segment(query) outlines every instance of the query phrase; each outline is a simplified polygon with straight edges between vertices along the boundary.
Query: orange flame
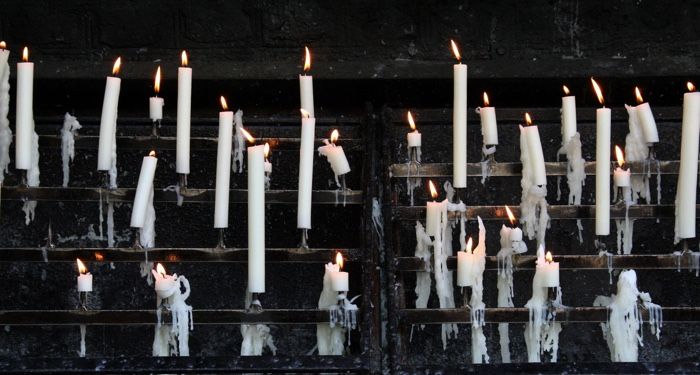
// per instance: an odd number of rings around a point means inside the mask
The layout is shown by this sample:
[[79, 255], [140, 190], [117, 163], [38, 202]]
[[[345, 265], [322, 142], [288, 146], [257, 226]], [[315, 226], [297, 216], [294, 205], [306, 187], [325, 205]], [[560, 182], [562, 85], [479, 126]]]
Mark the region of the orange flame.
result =
[[167, 275], [166, 272], [166, 271], [161, 263], [158, 263], [156, 267], [156, 272], [164, 277]]
[[407, 117], [411, 130], [416, 130], [416, 126], [412, 115], [410, 111], [407, 112]]
[[223, 111], [228, 111], [228, 107], [227, 102], [224, 96], [221, 96], [220, 99], [220, 101]]
[[553, 262], [553, 258], [551, 252], [549, 251], [548, 250], [545, 257], [545, 261], [548, 263], [552, 263]]
[[5, 42], [6, 41], [0, 41], [0, 49], [4, 49], [3, 50], [7, 48], [7, 46]]
[[339, 270], [342, 270], [344, 263], [344, 261], [341, 253], [339, 252], [337, 252], [335, 261], [338, 266], [339, 266]]
[[688, 81], [687, 84], [687, 89], [691, 92], [695, 91], [696, 87], [695, 86], [692, 82]]
[[306, 118], [310, 118], [310, 113], [304, 109], [302, 107], [300, 110], [302, 117]]
[[25, 46], [23, 49], [22, 57], [22, 61], [24, 62], [28, 62], [29, 60], [29, 54], [28, 47]]
[[621, 167], [623, 167], [625, 163], [623, 152], [620, 147], [616, 145], [615, 147], [615, 151], [618, 164]]
[[512, 212], [508, 206], [505, 206], [505, 209], [510, 222], [513, 225], [515, 225], [516, 219], [515, 215]]
[[149, 153], [150, 158], [151, 157], [155, 157], [156, 155], [156, 154], [155, 150], [151, 150]]
[[453, 53], [457, 60], [457, 61], [461, 63], [461, 56], [458, 48], [455, 42], [451, 38], [450, 43], [451, 41], [451, 46]]
[[95, 255], [95, 260], [100, 261], [100, 262], [104, 260], [104, 256], [103, 254], [99, 252], [95, 252], [94, 257]]
[[331, 143], [335, 144], [338, 141], [339, 137], [339, 133], [337, 129], [334, 129], [331, 134], [330, 139]]
[[264, 146], [264, 157], [267, 159], [269, 155], [270, 150], [270, 146], [269, 143], [266, 142]]
[[532, 119], [529, 113], [525, 113], [525, 117], [524, 115], [526, 125], [532, 125]]
[[161, 70], [160, 66], [158, 66], [155, 77], [154, 90], [157, 95], [160, 91], [161, 77]]
[[119, 74], [121, 65], [121, 57], [118, 57], [115, 61], [114, 65], [113, 66], [112, 75], [115, 76]]
[[638, 103], [638, 104], [642, 104], [644, 101], [639, 88], [637, 87], [635, 87], [635, 91], [636, 99]]
[[438, 193], [434, 184], [432, 180], [429, 180], [429, 186], [431, 197], [434, 199], [436, 199], [438, 195]]
[[568, 96], [570, 93], [570, 92], [569, 88], [565, 85], [562, 86], [564, 94]]
[[80, 259], [76, 258], [79, 274], [87, 274], [87, 269], [83, 263]]
[[472, 253], [473, 240], [472, 237], [469, 237], [468, 242], [467, 240], [466, 246], [464, 251], [468, 253]]
[[305, 73], [310, 71], [311, 67], [311, 57], [309, 48], [305, 46], [305, 58], [304, 67], [303, 69]]
[[244, 128], [240, 127], [240, 129], [242, 133], [247, 140], [248, 142], [253, 143], [255, 142], [255, 138], [247, 131]]
[[601, 88], [600, 87], [596, 81], [591, 77], [591, 80], [594, 90], [601, 105], [604, 105], [604, 100]]
[[183, 50], [181, 54], [181, 61], [182, 67], [187, 67], [188, 65], [188, 56], [185, 50]]
[[490, 102], [489, 103], [489, 98], [486, 92], [484, 92], [483, 95], [484, 106], [487, 107], [489, 106]]

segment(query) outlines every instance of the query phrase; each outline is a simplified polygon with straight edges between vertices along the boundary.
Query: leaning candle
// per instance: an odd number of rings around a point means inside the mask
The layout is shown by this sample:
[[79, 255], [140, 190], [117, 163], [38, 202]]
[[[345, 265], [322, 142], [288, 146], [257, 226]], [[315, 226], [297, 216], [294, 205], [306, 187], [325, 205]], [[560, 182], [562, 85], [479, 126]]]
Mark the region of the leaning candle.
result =
[[346, 156], [343, 150], [342, 146], [337, 146], [336, 143], [339, 138], [339, 133], [337, 129], [334, 129], [331, 134], [330, 143], [326, 141], [326, 145], [319, 147], [318, 151], [322, 155], [326, 157], [336, 177], [346, 174], [350, 172], [350, 167]]
[[219, 126], [218, 137], [215, 191], [215, 199], [214, 228], [228, 228], [229, 204], [229, 193], [231, 165], [231, 156], [234, 112], [228, 110], [228, 106], [225, 98], [221, 95], [220, 102], [223, 110], [219, 114]]
[[695, 92], [695, 86], [688, 81], [687, 85], [689, 92], [684, 94], [683, 103], [682, 133], [680, 163], [676, 199], [676, 211], [675, 234], [676, 243], [679, 239], [693, 238], [696, 236], [696, 197], [698, 166], [698, 158], [700, 134], [700, 92]]
[[548, 251], [545, 257], [544, 262], [538, 262], [536, 266], [536, 273], [539, 278], [539, 287], [557, 287], [560, 285], [559, 276], [559, 262], [553, 262], [552, 254]]
[[29, 170], [32, 165], [32, 141], [34, 133], [33, 102], [33, 88], [34, 64], [28, 61], [28, 48], [24, 46], [22, 57], [22, 62], [17, 63], [17, 88], [16, 111], [16, 148], [15, 163], [16, 169]]
[[473, 285], [475, 280], [475, 276], [474, 273], [476, 269], [475, 265], [477, 258], [472, 250], [472, 240], [471, 236], [468, 240], [465, 248], [457, 253], [457, 285], [461, 287], [469, 287]]
[[311, 229], [311, 213], [312, 191], [315, 130], [315, 120], [307, 110], [303, 108], [300, 110], [302, 115], [301, 128], [300, 159], [299, 164], [298, 195], [297, 218], [297, 228], [304, 229]]
[[564, 85], [563, 89], [565, 96], [562, 97], [561, 120], [562, 146], [566, 145], [577, 132], [576, 103], [576, 96], [570, 95], [570, 91], [568, 87]]
[[110, 171], [117, 160], [113, 160], [116, 146], [116, 125], [121, 79], [116, 76], [119, 72], [121, 63], [121, 57], [116, 59], [112, 72], [112, 76], [107, 77], [104, 95], [100, 125], [99, 141], [98, 146], [98, 162], [97, 171]]
[[595, 80], [591, 78], [592, 84], [599, 101], [603, 107], [596, 110], [596, 173], [595, 212], [595, 235], [602, 236], [610, 235], [610, 150], [611, 126], [611, 110], [604, 107], [604, 100], [601, 89]]
[[180, 174], [190, 174], [190, 128], [191, 106], [192, 72], [192, 68], [188, 67], [188, 57], [184, 50], [181, 55], [182, 66], [178, 68], [178, 91], [177, 114], [176, 147], [176, 172]]
[[310, 52], [308, 47], [305, 47], [305, 51], [304, 74], [299, 76], [300, 90], [300, 107], [308, 111], [310, 119], [315, 117], [314, 106], [313, 81], [313, 77], [306, 74], [310, 71], [311, 65], [311, 57]]
[[426, 224], [425, 231], [428, 236], [436, 236], [440, 227], [440, 218], [441, 212], [442, 202], [435, 201], [438, 195], [436, 188], [432, 181], [429, 181], [429, 187], [431, 196], [434, 200], [427, 202], [426, 213]]
[[658, 143], [659, 139], [657, 126], [652, 112], [649, 103], [644, 101], [638, 87], [635, 87], [635, 94], [638, 104], [636, 107], [636, 114], [640, 124], [641, 124], [643, 135], [646, 143]]
[[[254, 145], [247, 148], [248, 173], [248, 291], [252, 293], [265, 293], [265, 202], [264, 149], [264, 145]], [[245, 130], [241, 128], [250, 142], [255, 141]]]
[[331, 278], [331, 284], [334, 291], [339, 292], [345, 292], [349, 291], [349, 273], [342, 270], [344, 263], [342, 255], [339, 253], [337, 253], [336, 258], [336, 264], [338, 267], [338, 272], [330, 272]]
[[77, 288], [78, 292], [93, 292], [93, 277], [80, 259], [76, 259], [78, 268], [79, 274], [77, 278]]
[[458, 62], [453, 68], [453, 178], [452, 185], [456, 188], [466, 188], [467, 166], [467, 65], [461, 63], [461, 56], [455, 42], [451, 39], [451, 44], [453, 52]]
[[522, 128], [524, 133], [528, 150], [529, 164], [531, 168], [533, 185], [546, 185], [546, 173], [544, 157], [539, 133], [537, 125], [532, 125], [532, 120], [528, 112], [525, 115], [525, 126]]
[[407, 117], [411, 132], [407, 133], [407, 142], [409, 148], [414, 147], [421, 147], [422, 143], [422, 137], [421, 133], [417, 129], [413, 117], [410, 111], [407, 112]]
[[148, 155], [143, 158], [142, 164], [136, 189], [132, 211], [130, 226], [134, 228], [143, 228], [146, 219], [148, 206], [153, 189], [153, 183], [158, 159], [155, 156], [155, 151], [151, 151]]
[[618, 165], [614, 171], [614, 185], [617, 187], [631, 187], [631, 171], [625, 163], [624, 156], [622, 151], [620, 147], [616, 145], [615, 150]]
[[483, 94], [484, 107], [477, 108], [477, 113], [479, 113], [481, 122], [481, 131], [483, 139], [483, 145], [486, 146], [498, 145], [498, 134], [496, 116], [495, 107], [489, 107], [489, 97], [485, 91]]
[[158, 96], [160, 90], [161, 74], [161, 70], [160, 66], [158, 66], [155, 77], [154, 84], [154, 91], [155, 95], [149, 98], [149, 116], [152, 121], [158, 121], [163, 119], [163, 113], [164, 99], [159, 97]]

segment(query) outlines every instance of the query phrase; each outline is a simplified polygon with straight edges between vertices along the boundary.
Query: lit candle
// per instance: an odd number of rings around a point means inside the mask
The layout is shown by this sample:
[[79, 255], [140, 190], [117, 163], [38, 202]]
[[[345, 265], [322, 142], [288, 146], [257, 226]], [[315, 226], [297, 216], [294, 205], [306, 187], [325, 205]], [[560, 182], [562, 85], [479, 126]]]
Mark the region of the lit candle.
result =
[[614, 185], [617, 187], [631, 187], [631, 171], [625, 163], [623, 152], [620, 147], [616, 145], [615, 150], [618, 165], [614, 171]]
[[312, 191], [315, 130], [315, 120], [307, 110], [302, 107], [301, 112], [302, 119], [301, 130], [300, 157], [299, 168], [298, 191], [297, 227], [301, 229], [311, 229], [311, 213]]
[[314, 106], [313, 81], [313, 77], [306, 74], [310, 71], [311, 65], [311, 57], [310, 52], [308, 47], [305, 47], [305, 51], [304, 74], [299, 74], [300, 92], [300, 100], [301, 106], [304, 110], [308, 111], [310, 119], [315, 117]]
[[602, 237], [610, 234], [610, 155], [611, 121], [611, 110], [604, 107], [604, 100], [601, 89], [595, 80], [591, 78], [592, 84], [599, 101], [603, 107], [596, 110], [596, 168], [595, 217], [595, 234]]
[[344, 152], [342, 146], [337, 146], [336, 143], [339, 137], [339, 133], [337, 129], [334, 129], [331, 134], [330, 143], [326, 140], [323, 141], [327, 144], [318, 148], [320, 154], [326, 157], [336, 177], [349, 173], [351, 171], [348, 161]]
[[407, 137], [408, 147], [421, 147], [422, 143], [422, 137], [421, 133], [417, 129], [413, 117], [410, 111], [407, 112], [407, 117], [411, 132], [407, 133]]
[[121, 79], [117, 77], [121, 64], [121, 59], [120, 57], [115, 60], [112, 72], [112, 76], [107, 77], [104, 95], [100, 125], [99, 141], [98, 148], [98, 162], [97, 171], [109, 171], [116, 163], [116, 124], [118, 113], [118, 104], [120, 91]]
[[451, 39], [451, 44], [453, 52], [458, 62], [453, 68], [453, 170], [453, 178], [452, 185], [456, 188], [466, 188], [467, 166], [467, 65], [461, 63], [461, 56], [455, 42]]
[[155, 282], [154, 288], [159, 297], [166, 298], [173, 294], [171, 292], [175, 288], [179, 286], [176, 275], [168, 275], [162, 264], [158, 263], [156, 267], [156, 270], [152, 270]]
[[426, 226], [425, 230], [427, 235], [432, 236], [436, 236], [440, 227], [440, 217], [442, 209], [442, 202], [437, 202], [436, 200], [438, 193], [432, 181], [430, 179], [429, 184], [430, 194], [434, 201], [427, 202], [426, 215]]
[[[265, 189], [264, 166], [264, 145], [252, 145], [247, 148], [248, 173], [248, 290], [252, 293], [265, 293]], [[253, 143], [254, 139], [245, 129], [241, 128], [248, 141]]]
[[700, 138], [700, 92], [696, 92], [693, 84], [688, 81], [687, 86], [690, 92], [684, 93], [683, 107], [681, 149], [679, 173], [677, 186], [675, 235], [676, 239], [694, 238], [696, 233], [696, 195], [698, 168], [698, 145]]
[[15, 163], [16, 169], [29, 170], [32, 165], [32, 141], [34, 133], [33, 98], [33, 88], [34, 64], [29, 61], [28, 52], [28, 48], [24, 46], [22, 57], [22, 62], [17, 63], [17, 88], [16, 111], [16, 152]]
[[7, 71], [9, 70], [7, 64], [9, 57], [10, 52], [7, 49], [6, 43], [4, 41], [0, 41], [0, 78], [2, 78], [6, 72]]
[[155, 156], [155, 151], [151, 151], [148, 155], [143, 158], [142, 164], [136, 189], [132, 211], [130, 226], [134, 228], [143, 228], [146, 219], [148, 206], [153, 189], [153, 183], [158, 159]]
[[214, 228], [228, 228], [229, 204], [229, 193], [231, 165], [231, 156], [234, 112], [228, 110], [228, 106], [225, 98], [221, 95], [220, 100], [222, 110], [219, 114], [219, 127], [217, 145], [217, 161], [216, 168]]
[[515, 225], [516, 218], [508, 206], [505, 206], [505, 209], [510, 222], [513, 227], [510, 232], [509, 235], [509, 239], [511, 243], [514, 242], [521, 242], [523, 238], [523, 234], [521, 229]]
[[652, 111], [648, 102], [644, 102], [639, 88], [635, 86], [635, 94], [638, 104], [636, 107], [636, 111], [637, 117], [642, 128], [643, 135], [646, 143], [658, 143], [659, 139], [657, 127]]
[[539, 282], [541, 287], [557, 287], [560, 285], [559, 278], [559, 262], [553, 262], [553, 260], [551, 252], [547, 251], [546, 255], [543, 260], [539, 259], [536, 266], [536, 273], [539, 278]]
[[566, 145], [577, 132], [576, 103], [576, 98], [574, 95], [570, 95], [570, 91], [568, 87], [564, 85], [563, 89], [565, 96], [562, 97], [561, 118], [561, 123], [562, 145]]
[[344, 263], [341, 253], [337, 253], [336, 258], [336, 264], [338, 268], [338, 272], [331, 272], [331, 282], [333, 290], [337, 292], [345, 292], [349, 291], [349, 273], [342, 270]]
[[270, 148], [269, 143], [265, 143], [264, 148], [264, 171], [266, 175], [267, 175], [271, 174], [272, 170], [272, 164], [269, 160]]
[[532, 183], [535, 185], [546, 185], [546, 175], [545, 164], [538, 127], [537, 125], [532, 125], [532, 120], [528, 112], [525, 115], [525, 125], [522, 129], [525, 137], [528, 150], [529, 162], [531, 168], [532, 178]]
[[76, 259], [79, 274], [77, 278], [77, 288], [78, 292], [93, 292], [93, 277], [80, 259]]
[[191, 108], [192, 70], [188, 65], [188, 57], [185, 51], [182, 51], [181, 58], [182, 66], [178, 68], [178, 91], [177, 114], [176, 147], [176, 172], [180, 174], [190, 174], [190, 130]]
[[490, 107], [489, 97], [485, 91], [483, 95], [484, 106], [477, 108], [477, 112], [480, 116], [481, 122], [481, 131], [483, 139], [483, 145], [498, 145], [498, 134], [496, 116], [495, 107]]
[[158, 96], [160, 90], [161, 74], [161, 70], [160, 66], [158, 66], [155, 77], [154, 86], [154, 97], [149, 98], [149, 114], [152, 121], [162, 120], [163, 116], [164, 99], [159, 97]]
[[472, 245], [472, 238], [470, 237], [467, 242], [465, 249], [457, 253], [457, 285], [461, 287], [469, 287], [473, 285], [475, 280], [475, 276], [474, 274], [477, 257], [473, 252]]

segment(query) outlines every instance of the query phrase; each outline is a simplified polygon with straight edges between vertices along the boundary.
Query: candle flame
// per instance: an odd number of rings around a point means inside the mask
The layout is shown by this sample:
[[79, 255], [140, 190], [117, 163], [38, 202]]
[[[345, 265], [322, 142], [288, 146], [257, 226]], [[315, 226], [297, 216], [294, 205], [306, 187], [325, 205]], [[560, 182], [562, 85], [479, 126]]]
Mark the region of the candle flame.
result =
[[334, 129], [331, 134], [330, 139], [331, 143], [335, 144], [338, 141], [339, 137], [339, 133], [337, 129]]
[[412, 130], [416, 130], [416, 126], [412, 115], [410, 111], [407, 112], [407, 117], [409, 125], [411, 129]]
[[526, 125], [532, 125], [532, 119], [529, 113], [526, 112], [524, 117]]
[[636, 99], [638, 103], [638, 104], [642, 104], [644, 101], [640, 91], [639, 87], [635, 86], [635, 93]]
[[303, 69], [305, 73], [310, 71], [311, 67], [311, 57], [309, 48], [305, 46], [305, 58], [304, 67]]
[[155, 157], [156, 155], [156, 154], [155, 150], [151, 150], [149, 153], [150, 158], [151, 157]]
[[164, 277], [166, 276], [166, 271], [161, 263], [158, 263], [156, 267], [156, 269], [157, 273]]
[[183, 50], [181, 54], [181, 61], [182, 67], [187, 67], [188, 65], [188, 56], [185, 50]]
[[490, 102], [489, 103], [489, 98], [486, 92], [484, 92], [483, 95], [484, 106], [487, 107], [489, 106]]
[[615, 151], [618, 164], [620, 167], [624, 166], [625, 162], [623, 153], [622, 149], [618, 146], [616, 144], [615, 149]]
[[591, 82], [593, 86], [594, 90], [601, 105], [604, 105], [604, 100], [601, 88], [600, 87], [596, 81], [591, 77]]
[[505, 209], [510, 222], [513, 225], [515, 225], [516, 219], [515, 215], [512, 212], [508, 206], [505, 206]]
[[565, 85], [562, 86], [563, 90], [563, 91], [565, 95], [569, 95], [570, 93], [570, 92], [569, 88]]
[[154, 90], [157, 95], [160, 91], [161, 75], [161, 68], [162, 67], [158, 66], [155, 77]]
[[695, 91], [696, 87], [695, 86], [692, 82], [688, 81], [687, 84], [687, 89], [691, 92]]
[[458, 62], [461, 62], [461, 56], [458, 48], [455, 42], [451, 38], [450, 43], [451, 41], [451, 47], [454, 55]]
[[0, 49], [6, 49], [7, 47], [6, 42], [4, 41], [0, 41]]
[[29, 60], [29, 54], [28, 47], [25, 46], [23, 49], [22, 56], [22, 61], [24, 62], [28, 62]]
[[339, 266], [339, 270], [341, 270], [343, 268], [344, 262], [342, 255], [340, 252], [337, 252], [335, 261], [338, 266]]
[[220, 99], [220, 101], [222, 108], [224, 111], [228, 111], [228, 107], [227, 102], [224, 96], [221, 96]]
[[79, 273], [79, 274], [84, 275], [82, 274], [87, 274], [87, 269], [83, 263], [80, 259], [76, 258], [77, 265]]
[[432, 180], [429, 180], [429, 186], [431, 197], [434, 199], [436, 199], [438, 195], [438, 193], [434, 184]]
[[99, 252], [95, 252], [94, 254], [95, 258], [95, 260], [100, 261], [100, 262], [104, 260], [104, 256], [103, 254]]
[[304, 109], [302, 108], [301, 107], [300, 111], [303, 118], [310, 118], [310, 113]]
[[553, 258], [551, 252], [549, 251], [548, 250], [545, 257], [545, 261], [548, 263], [552, 263], [553, 262]]
[[468, 242], [467, 240], [466, 246], [464, 251], [468, 253], [472, 253], [473, 240], [472, 237], [469, 237]]
[[269, 143], [266, 142], [264, 146], [264, 157], [267, 159], [269, 155], [270, 150], [270, 146]]
[[253, 143], [255, 142], [255, 138], [247, 131], [244, 128], [240, 127], [240, 129], [242, 133], [247, 140], [248, 142]]
[[112, 75], [115, 76], [119, 74], [121, 65], [121, 57], [118, 57], [115, 61], [114, 65], [113, 66]]

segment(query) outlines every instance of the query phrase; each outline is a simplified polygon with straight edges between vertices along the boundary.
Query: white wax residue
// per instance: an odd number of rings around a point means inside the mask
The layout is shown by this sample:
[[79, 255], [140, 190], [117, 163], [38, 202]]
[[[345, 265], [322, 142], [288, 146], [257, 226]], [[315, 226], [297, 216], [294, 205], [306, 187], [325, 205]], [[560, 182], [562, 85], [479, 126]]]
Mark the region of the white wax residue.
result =
[[544, 245], [546, 230], [549, 225], [549, 216], [547, 210], [548, 204], [546, 200], [547, 190], [546, 185], [539, 186], [532, 183], [532, 180], [526, 141], [524, 134], [521, 128], [520, 144], [521, 150], [522, 176], [521, 181], [522, 194], [520, 207], [521, 211], [520, 221], [523, 225], [523, 230], [529, 239], [537, 239], [538, 246]]
[[[430, 294], [432, 281], [430, 273], [431, 255], [429, 246], [432, 244], [432, 241], [426, 233], [422, 224], [417, 221], [415, 226], [416, 232], [416, 241], [415, 256], [423, 260], [427, 271], [417, 271], [415, 292], [416, 294], [415, 307], [419, 309], [427, 307]], [[422, 330], [426, 325], [421, 325]]]
[[[559, 152], [566, 154], [567, 160], [567, 182], [569, 190], [568, 204], [578, 206], [581, 204], [582, 189], [585, 184], [585, 170], [584, 172], [585, 161], [582, 157], [582, 145], [578, 131]], [[582, 225], [581, 220], [577, 218], [577, 224], [579, 236], [579, 242], [583, 244]], [[558, 200], [560, 193], [558, 192]]]
[[[39, 143], [38, 145], [39, 137], [35, 131], [32, 136], [32, 157], [30, 169], [27, 170], [27, 185], [30, 187], [38, 187], [40, 184], [39, 155]], [[22, 210], [25, 214], [25, 225], [29, 225], [34, 220], [37, 201], [25, 200]]]
[[79, 326], [80, 330], [80, 337], [81, 335], [80, 344], [80, 349], [78, 354], [80, 358], [84, 358], [86, 355], [86, 346], [85, 342], [86, 332], [86, 325], [81, 325]]
[[[625, 144], [625, 151], [624, 155], [626, 162], [645, 162], [645, 166], [648, 166], [647, 159], [649, 155], [649, 149], [647, 143], [645, 142], [643, 132], [636, 113], [636, 108], [631, 106], [625, 105], [629, 116], [629, 132], [626, 137]], [[643, 173], [631, 175], [632, 200], [636, 203], [639, 198], [644, 199], [649, 205], [651, 202], [651, 198], [649, 182], [649, 174]], [[660, 184], [659, 179], [656, 183]]]
[[484, 159], [480, 162], [482, 175], [481, 182], [483, 186], [489, 177], [490, 177], [491, 173], [493, 158], [491, 155], [495, 154], [496, 150], [496, 146], [488, 147], [485, 145], [482, 146], [482, 151]]
[[63, 183], [63, 187], [67, 187], [70, 179], [70, 162], [74, 161], [75, 151], [75, 136], [78, 130], [82, 127], [75, 117], [66, 112], [64, 118], [64, 122], [61, 130], [62, 150]]
[[[161, 292], [160, 297], [157, 293], [157, 321], [153, 344], [153, 356], [189, 356], [189, 331], [193, 330], [192, 307], [184, 302], [189, 298], [191, 291], [190, 284], [186, 277], [174, 275], [176, 281], [171, 289], [167, 291]], [[172, 319], [170, 327], [161, 321], [161, 315], [163, 310], [170, 311]], [[185, 291], [180, 290], [183, 286]]]
[[[118, 187], [117, 184], [118, 171], [117, 166], [117, 155], [116, 132], [116, 123], [114, 129], [114, 136], [112, 137], [111, 160], [111, 165], [108, 173], [110, 181], [110, 188], [115, 189]], [[115, 117], [115, 123], [116, 121], [116, 115]]]
[[164, 188], [163, 189], [164, 193], [166, 191], [172, 191], [176, 193], [177, 201], [177, 206], [182, 206], [182, 205], [184, 201], [184, 197], [181, 193], [179, 184], [174, 184], [176, 185], [170, 185]]
[[234, 116], [235, 132], [232, 153], [233, 157], [232, 170], [235, 173], [242, 173], [243, 171], [244, 158], [243, 153], [246, 149], [245, 144], [245, 139], [242, 131], [243, 127], [243, 121], [242, 119], [243, 113], [241, 110], [237, 110]]
[[107, 231], [108, 247], [113, 248], [115, 245], [114, 219], [114, 203], [110, 201], [109, 194], [107, 197]]
[[[275, 356], [277, 348], [274, 343], [274, 339], [270, 332], [270, 328], [266, 325], [262, 324], [241, 324], [241, 333], [243, 337], [241, 348], [241, 356], [261, 356], [265, 347], [267, 347]], [[252, 295], [250, 292], [246, 292], [245, 305], [246, 307], [251, 305], [252, 300]]]
[[[407, 193], [410, 197], [410, 203], [412, 207], [414, 204], [414, 190], [422, 185], [422, 179], [419, 177], [411, 177], [411, 172], [413, 168], [412, 167], [417, 165], [413, 163], [409, 162], [407, 165], [408, 174], [407, 172]], [[420, 148], [417, 149], [420, 150]]]
[[[345, 349], [344, 338], [346, 331], [344, 327], [336, 325], [332, 326], [328, 323], [319, 323], [317, 326], [317, 347], [319, 355], [344, 355]], [[336, 271], [338, 267], [329, 262], [325, 267], [323, 282], [323, 288], [318, 301], [318, 308], [321, 310], [328, 310], [337, 304], [337, 292], [334, 291], [331, 284], [331, 278], [330, 273]]]
[[477, 216], [479, 230], [478, 243], [472, 253], [478, 257], [478, 262], [472, 265], [476, 268], [474, 273], [475, 279], [472, 284], [470, 301], [471, 313], [471, 319], [472, 363], [489, 363], [489, 357], [487, 353], [486, 340], [483, 332], [485, 311], [485, 305], [483, 301], [483, 273], [485, 269], [486, 243], [486, 231], [481, 218]]
[[635, 219], [629, 219], [629, 208], [632, 204], [632, 201], [625, 200], [626, 209], [625, 214], [625, 218], [621, 219], [615, 220], [617, 229], [617, 242], [618, 254], [624, 254], [626, 255], [631, 254], [633, 247], [633, 227]]
[[694, 271], [696, 277], [700, 276], [700, 251], [696, 251], [694, 252], [690, 252], [691, 260], [691, 265], [690, 272]]
[[155, 220], [156, 218], [154, 206], [153, 207], [154, 191], [152, 187], [149, 197], [148, 204], [146, 213], [146, 217], [144, 222], [144, 226], [140, 229], [140, 242], [141, 246], [145, 249], [152, 248], [155, 246]]
[[[512, 241], [510, 235], [513, 228], [506, 228], [504, 224], [499, 234], [501, 234], [500, 241], [501, 248], [497, 254], [497, 266], [498, 272], [497, 287], [498, 291], [497, 304], [498, 307], [514, 307], [513, 300], [514, 295], [513, 280], [513, 254], [519, 254], [527, 252], [526, 244], [521, 241]], [[509, 323], [499, 323], [498, 328], [500, 341], [501, 357], [502, 363], [511, 363], [509, 329]]]
[[10, 96], [9, 92], [10, 90], [9, 78], [10, 72], [9, 65], [5, 63], [2, 76], [0, 76], [0, 186], [4, 181], [4, 175], [8, 170], [10, 162], [10, 146], [12, 142], [12, 132], [9, 126], [9, 121], [8, 116], [9, 110]]

